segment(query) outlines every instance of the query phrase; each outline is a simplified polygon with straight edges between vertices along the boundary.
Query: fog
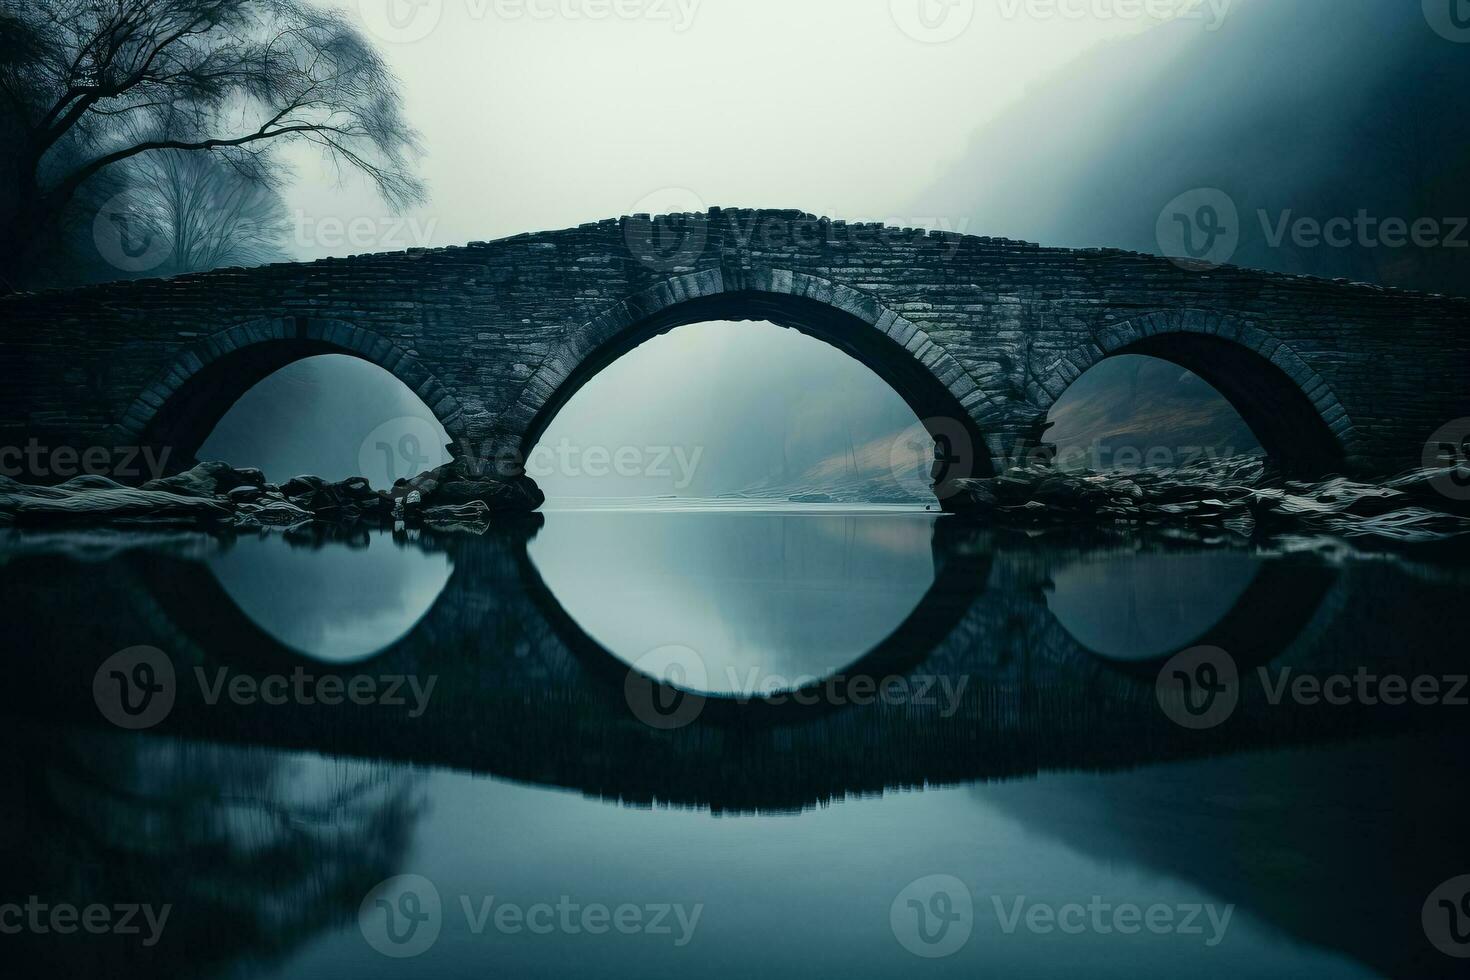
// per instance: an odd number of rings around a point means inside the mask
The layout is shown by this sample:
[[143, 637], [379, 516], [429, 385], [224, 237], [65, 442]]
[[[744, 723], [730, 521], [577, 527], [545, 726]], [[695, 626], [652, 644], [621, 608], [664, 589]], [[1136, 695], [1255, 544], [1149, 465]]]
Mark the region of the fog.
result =
[[[959, 36], [934, 44], [902, 0], [727, 0], [643, 5], [640, 17], [530, 16], [552, 7], [430, 0], [410, 22], [386, 20], [387, 0], [364, 0], [353, 13], [380, 42], [402, 81], [409, 117], [422, 131], [431, 203], [395, 218], [362, 187], [302, 158], [291, 197], [296, 258], [461, 243], [633, 213], [703, 209], [711, 205], [766, 206], [1077, 246], [1169, 251], [1156, 229], [1173, 197], [1198, 188], [1221, 188], [1238, 208], [1237, 243], [1228, 259], [1242, 265], [1464, 292], [1466, 251], [1442, 248], [1316, 247], [1266, 233], [1306, 216], [1438, 217], [1466, 213], [1465, 51], [1431, 31], [1418, 5], [1394, 0], [1240, 0], [1197, 7], [1195, 16], [1164, 22], [1122, 16], [1111, 4], [979, 3]], [[702, 446], [705, 461], [690, 482], [548, 477], [554, 495], [719, 494], [784, 479], [796, 485], [857, 444], [880, 448], [913, 420], [879, 378], [811, 340], [745, 323], [746, 331], [689, 326], [627, 355], [568, 405], [542, 444]], [[1228, 406], [1186, 371], [1104, 362], [1054, 414], [1062, 441], [1250, 449], [1254, 441]], [[363, 433], [405, 412], [398, 395], [316, 360], [298, 370], [293, 383], [351, 392], [299, 404], [313, 418], [310, 438], [275, 416], [238, 416], [208, 444], [215, 453], [272, 470], [327, 469], [326, 460], [356, 455]], [[265, 424], [276, 434], [270, 447], [221, 434], [256, 432]]]
[[[1456, 293], [1470, 288], [1470, 234], [1453, 217], [1470, 214], [1470, 120], [1462, 110], [1470, 68], [1464, 44], [1449, 43], [1429, 26], [1422, 4], [1381, 0], [1240, 0], [1222, 29], [1211, 34], [1173, 23], [1131, 43], [1100, 46], [1030, 90], [1026, 99], [977, 128], [963, 157], [911, 199], [914, 209], [949, 209], [992, 234], [1069, 247], [1107, 246], [1173, 254], [1159, 236], [1160, 214], [1180, 195], [1203, 188], [1223, 191], [1239, 217], [1227, 234], [1239, 241], [1222, 261], [1244, 266]], [[1385, 222], [1431, 220], [1430, 246], [1395, 245]], [[1325, 237], [1295, 232], [1303, 217], [1321, 224], [1350, 218], [1352, 228]]]

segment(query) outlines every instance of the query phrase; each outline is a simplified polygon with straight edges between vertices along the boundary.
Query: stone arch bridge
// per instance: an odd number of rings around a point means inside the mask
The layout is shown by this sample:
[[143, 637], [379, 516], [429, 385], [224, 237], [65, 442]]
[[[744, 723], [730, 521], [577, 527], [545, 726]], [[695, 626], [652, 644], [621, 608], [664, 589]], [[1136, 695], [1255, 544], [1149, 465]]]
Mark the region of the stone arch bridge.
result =
[[1208, 269], [1126, 251], [1047, 248], [1020, 242], [819, 219], [799, 212], [716, 209], [703, 214], [629, 217], [465, 246], [357, 256], [8, 296], [0, 304], [0, 446], [166, 448], [177, 465], [188, 461], [228, 407], [254, 383], [296, 358], [343, 352], [381, 365], [416, 391], [446, 427], [462, 457], [523, 459], [558, 409], [597, 371], [638, 344], [683, 324], [711, 319], [768, 320], [812, 334], [859, 359], [895, 388], [957, 461], [948, 472], [984, 474], [1002, 468], [1042, 442], [1049, 408], [1075, 378], [1105, 356], [1131, 352], [1166, 358], [1199, 374], [1233, 403], [1273, 458], [1298, 472], [1386, 473], [1419, 464], [1428, 438], [1447, 422], [1470, 414], [1470, 300], [1227, 267]]

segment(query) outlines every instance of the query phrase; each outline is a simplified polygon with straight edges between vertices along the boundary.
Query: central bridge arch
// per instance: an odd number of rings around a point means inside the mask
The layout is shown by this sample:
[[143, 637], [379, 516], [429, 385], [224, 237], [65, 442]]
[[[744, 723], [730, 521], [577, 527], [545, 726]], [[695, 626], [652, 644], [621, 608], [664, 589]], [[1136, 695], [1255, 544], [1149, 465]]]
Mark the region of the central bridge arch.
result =
[[701, 273], [668, 280], [620, 303], [577, 328], [530, 376], [519, 399], [501, 418], [502, 439], [512, 444], [503, 447], [525, 459], [557, 413], [590, 379], [619, 358], [649, 340], [683, 325], [716, 320], [763, 320], [807, 334], [852, 356], [895, 390], [936, 439], [937, 477], [942, 481], [997, 472], [988, 442], [992, 427], [1003, 419], [1002, 412], [957, 360], [925, 330], [859, 291], [811, 276], [777, 270], [760, 282], [727, 290], [720, 274]]

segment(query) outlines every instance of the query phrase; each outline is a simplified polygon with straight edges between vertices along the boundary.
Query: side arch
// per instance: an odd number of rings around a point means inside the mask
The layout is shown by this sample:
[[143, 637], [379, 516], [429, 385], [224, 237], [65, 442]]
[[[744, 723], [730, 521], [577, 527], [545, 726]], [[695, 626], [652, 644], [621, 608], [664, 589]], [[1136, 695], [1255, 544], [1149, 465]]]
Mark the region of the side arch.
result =
[[1007, 415], [948, 351], [925, 330], [861, 291], [811, 275], [777, 270], [712, 270], [670, 278], [620, 302], [575, 329], [561, 346], [546, 357], [525, 384], [517, 401], [497, 419], [495, 439], [501, 451], [527, 456], [561, 407], [590, 379], [615, 360], [650, 339], [683, 325], [712, 320], [765, 320], [811, 335], [854, 357], [890, 385], [928, 426], [940, 451], [950, 451], [948, 471], [954, 476], [987, 475], [995, 472], [989, 436]]
[[1182, 366], [1212, 385], [1237, 410], [1272, 460], [1292, 471], [1316, 476], [1339, 471], [1351, 463], [1359, 441], [1355, 424], [1328, 383], [1291, 347], [1240, 317], [1192, 309], [1148, 313], [1105, 326], [1094, 333], [1092, 342], [1073, 349], [1046, 366], [1027, 398], [1047, 413], [1065, 390], [1088, 369], [1107, 357], [1123, 354], [1150, 355]]
[[243, 322], [218, 331], [178, 355], [148, 383], [123, 414], [113, 433], [118, 444], [168, 446], [176, 460], [186, 465], [225, 412], [253, 385], [287, 364], [313, 355], [337, 353], [357, 357], [383, 368], [413, 391], [433, 412], [453, 440], [465, 436], [464, 414], [459, 400], [418, 359], [381, 334], [333, 318], [281, 317]]

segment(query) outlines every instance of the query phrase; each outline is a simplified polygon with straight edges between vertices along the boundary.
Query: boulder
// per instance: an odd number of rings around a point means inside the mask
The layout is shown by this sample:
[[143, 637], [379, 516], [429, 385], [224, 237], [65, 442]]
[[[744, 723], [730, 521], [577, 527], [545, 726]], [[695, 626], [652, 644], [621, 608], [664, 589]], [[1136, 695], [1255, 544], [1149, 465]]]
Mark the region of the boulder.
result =
[[152, 480], [143, 484], [141, 489], [148, 491], [163, 491], [184, 496], [203, 497], [223, 496], [237, 487], [244, 486], [264, 487], [264, 475], [256, 468], [237, 470], [222, 462], [211, 461], [198, 463], [194, 467], [173, 476]]
[[425, 508], [481, 501], [491, 513], [533, 512], [544, 503], [544, 496], [534, 481], [524, 475], [505, 477], [470, 472], [458, 461], [452, 461], [435, 469], [395, 483], [392, 494], [395, 499], [406, 499], [411, 493], [418, 492]]
[[229, 506], [212, 498], [118, 486], [91, 489], [33, 488], [6, 489], [0, 493], [0, 522], [24, 526], [41, 526], [63, 524], [154, 524], [187, 525], [210, 524], [228, 521], [232, 513]]
[[1417, 543], [1470, 533], [1470, 519], [1456, 514], [1456, 502], [1431, 489], [1445, 474], [1426, 470], [1376, 485], [1336, 477], [1314, 483], [1285, 480], [1256, 457], [1215, 459], [1201, 465], [1179, 469], [1080, 474], [1056, 472], [1044, 466], [1021, 467], [993, 478], [954, 480], [949, 509], [995, 522], [1031, 525], [1078, 522], [1167, 525], [1269, 533], [1315, 531], [1352, 537], [1373, 536], [1398, 543]]

